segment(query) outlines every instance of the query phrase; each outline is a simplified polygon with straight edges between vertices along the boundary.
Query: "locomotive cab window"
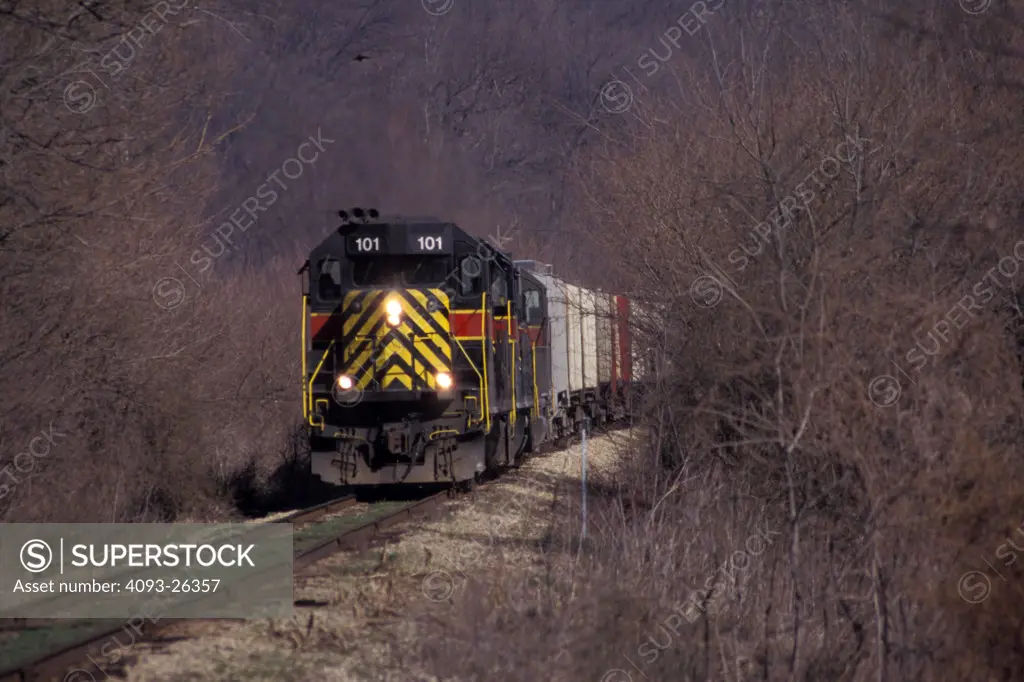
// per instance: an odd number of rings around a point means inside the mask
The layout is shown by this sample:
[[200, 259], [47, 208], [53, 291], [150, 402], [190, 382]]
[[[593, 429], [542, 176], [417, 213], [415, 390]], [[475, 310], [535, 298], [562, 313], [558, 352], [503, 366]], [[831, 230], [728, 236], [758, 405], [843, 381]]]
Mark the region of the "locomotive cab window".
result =
[[471, 296], [482, 292], [483, 263], [480, 259], [474, 256], [466, 256], [460, 260], [459, 285], [459, 294], [462, 296]]
[[332, 258], [326, 258], [319, 261], [318, 268], [318, 281], [317, 292], [318, 298], [322, 301], [336, 301], [340, 299], [342, 290], [341, 273], [341, 262]]
[[494, 280], [490, 288], [490, 297], [492, 301], [492, 305], [496, 308], [504, 308], [507, 302], [507, 288], [503, 273], [498, 271], [495, 273], [498, 278]]
[[539, 291], [532, 289], [526, 289], [524, 292], [524, 301], [525, 313], [527, 324], [533, 325], [540, 324], [542, 317], [542, 309]]
[[450, 271], [449, 258], [413, 256], [393, 256], [385, 258], [354, 259], [352, 270], [353, 283], [359, 287], [397, 286], [401, 285], [416, 286], [437, 285], [444, 281]]
[[352, 261], [352, 274], [353, 284], [358, 287], [363, 287], [379, 285], [391, 285], [397, 283], [396, 280], [400, 279], [400, 271], [396, 271], [393, 266], [393, 262], [386, 259], [360, 259]]
[[437, 285], [443, 282], [451, 271], [451, 263], [449, 258], [425, 258], [421, 256], [413, 259], [415, 263], [412, 268], [406, 269], [403, 274], [403, 282], [408, 285]]

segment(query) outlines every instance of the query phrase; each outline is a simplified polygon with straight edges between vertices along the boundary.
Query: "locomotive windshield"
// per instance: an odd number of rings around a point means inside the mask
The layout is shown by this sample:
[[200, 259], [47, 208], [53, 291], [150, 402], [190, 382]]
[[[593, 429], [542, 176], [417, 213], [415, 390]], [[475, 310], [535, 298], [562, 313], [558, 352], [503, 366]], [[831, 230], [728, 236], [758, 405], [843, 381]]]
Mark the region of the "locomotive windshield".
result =
[[402, 256], [388, 256], [390, 257], [352, 260], [353, 283], [359, 287], [386, 286], [396, 286], [400, 285], [413, 286], [438, 285], [444, 282], [451, 273], [451, 258], [445, 257]]

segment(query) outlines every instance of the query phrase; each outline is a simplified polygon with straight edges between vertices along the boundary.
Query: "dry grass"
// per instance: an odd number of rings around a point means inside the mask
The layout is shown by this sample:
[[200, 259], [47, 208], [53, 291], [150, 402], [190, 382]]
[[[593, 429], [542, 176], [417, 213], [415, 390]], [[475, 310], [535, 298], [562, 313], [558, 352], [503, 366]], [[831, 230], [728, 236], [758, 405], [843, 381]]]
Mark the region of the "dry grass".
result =
[[[295, 682], [318, 680], [438, 680], [429, 657], [422, 658], [422, 645], [462, 609], [482, 597], [487, 608], [510, 605], [510, 584], [538, 591], [551, 580], [551, 559], [564, 570], [572, 570], [573, 555], [555, 557], [557, 520], [572, 512], [565, 493], [579, 485], [580, 448], [576, 448], [529, 460], [524, 467], [475, 492], [471, 500], [451, 502], [449, 518], [407, 527], [386, 545], [361, 553], [342, 553], [317, 564], [297, 579], [296, 599], [313, 600], [325, 605], [300, 609], [291, 621], [226, 623], [214, 629], [202, 625], [195, 638], [156, 648], [145, 644], [131, 653], [138, 658], [127, 674], [131, 682], [202, 680], [214, 682], [240, 679]], [[593, 471], [610, 466], [613, 449], [605, 437], [589, 444]]]

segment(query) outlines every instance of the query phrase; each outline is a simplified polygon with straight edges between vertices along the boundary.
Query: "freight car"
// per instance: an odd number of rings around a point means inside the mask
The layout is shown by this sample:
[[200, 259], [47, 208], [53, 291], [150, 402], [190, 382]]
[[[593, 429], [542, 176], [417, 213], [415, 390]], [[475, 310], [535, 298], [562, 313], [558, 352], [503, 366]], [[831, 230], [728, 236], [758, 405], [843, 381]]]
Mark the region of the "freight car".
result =
[[552, 409], [549, 420], [552, 437], [558, 441], [578, 432], [582, 421], [587, 419], [597, 426], [626, 417], [628, 413], [633, 391], [633, 353], [629, 324], [630, 302], [624, 297], [586, 289], [567, 282], [553, 275], [551, 266], [531, 261], [515, 261], [519, 267], [533, 274], [543, 287], [542, 294], [545, 300], [545, 322], [549, 330], [550, 363], [544, 368], [550, 370], [550, 383], [544, 383]]
[[432, 218], [382, 218], [376, 210], [339, 211], [343, 223], [312, 250], [299, 273], [302, 283], [302, 400], [310, 447], [312, 473], [328, 484], [361, 486], [395, 484], [451, 483], [467, 489], [484, 472], [517, 465], [523, 456], [547, 440], [567, 438], [587, 419], [599, 424], [625, 415], [632, 395], [634, 355], [629, 329], [630, 302], [624, 297], [584, 289], [553, 276], [551, 267], [532, 261], [515, 261], [453, 224]]

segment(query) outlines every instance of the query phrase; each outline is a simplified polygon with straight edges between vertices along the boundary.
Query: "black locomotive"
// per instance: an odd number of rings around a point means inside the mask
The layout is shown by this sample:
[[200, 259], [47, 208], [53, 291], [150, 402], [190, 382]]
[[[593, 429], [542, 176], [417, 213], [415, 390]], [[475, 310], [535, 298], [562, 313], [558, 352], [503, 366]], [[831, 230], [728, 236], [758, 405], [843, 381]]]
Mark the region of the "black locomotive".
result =
[[[303, 284], [302, 376], [304, 414], [309, 432], [313, 473], [328, 484], [351, 485], [450, 483], [468, 486], [483, 472], [515, 464], [542, 441], [574, 431], [586, 416], [601, 421], [622, 405], [631, 380], [628, 331], [621, 315], [626, 299], [591, 292], [610, 307], [607, 321], [595, 307], [588, 326], [584, 300], [573, 318], [573, 292], [587, 291], [561, 282], [534, 261], [518, 262], [452, 223], [430, 218], [383, 218], [375, 211], [353, 210], [351, 215], [341, 211], [342, 225], [314, 248], [300, 272]], [[588, 354], [587, 330], [595, 340]]]

